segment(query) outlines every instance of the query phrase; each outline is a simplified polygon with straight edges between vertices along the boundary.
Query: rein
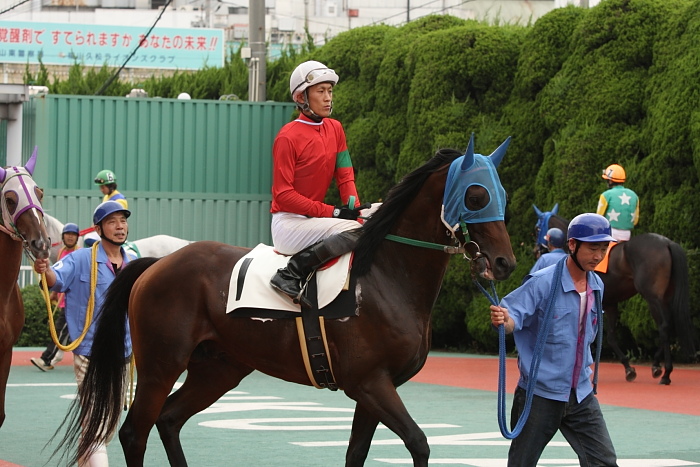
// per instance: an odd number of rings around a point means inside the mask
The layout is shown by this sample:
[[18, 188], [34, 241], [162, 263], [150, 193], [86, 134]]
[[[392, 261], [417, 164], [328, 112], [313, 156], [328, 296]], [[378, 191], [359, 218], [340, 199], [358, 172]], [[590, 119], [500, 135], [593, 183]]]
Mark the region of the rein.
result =
[[96, 242], [91, 248], [91, 264], [90, 285], [91, 291], [87, 307], [84, 327], [80, 335], [76, 340], [64, 346], [60, 342], [56, 330], [53, 314], [51, 309], [50, 298], [45, 273], [41, 273], [42, 292], [46, 305], [50, 333], [53, 341], [60, 350], [64, 351], [72, 351], [80, 345], [88, 331], [93, 319], [94, 311], [95, 293], [97, 281], [97, 249], [100, 242]]

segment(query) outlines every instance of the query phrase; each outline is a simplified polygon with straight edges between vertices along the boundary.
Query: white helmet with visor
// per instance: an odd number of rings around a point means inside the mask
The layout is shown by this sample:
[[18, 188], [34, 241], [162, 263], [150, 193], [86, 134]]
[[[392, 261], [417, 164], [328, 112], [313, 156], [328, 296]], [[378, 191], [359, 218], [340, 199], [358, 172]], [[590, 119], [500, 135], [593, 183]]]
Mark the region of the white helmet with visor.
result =
[[294, 100], [298, 94], [303, 92], [308, 88], [314, 85], [325, 82], [329, 82], [336, 86], [339, 79], [338, 75], [334, 71], [318, 61], [307, 61], [297, 66], [290, 76], [290, 92]]

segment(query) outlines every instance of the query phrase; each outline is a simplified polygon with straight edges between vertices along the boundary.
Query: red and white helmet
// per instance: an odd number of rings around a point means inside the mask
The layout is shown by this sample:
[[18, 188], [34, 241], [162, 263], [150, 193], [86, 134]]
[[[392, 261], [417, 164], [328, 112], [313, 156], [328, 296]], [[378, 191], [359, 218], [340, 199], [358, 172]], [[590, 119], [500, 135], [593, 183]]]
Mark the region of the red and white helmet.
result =
[[339, 79], [338, 75], [334, 71], [318, 61], [307, 61], [297, 66], [290, 76], [290, 92], [293, 99], [299, 94], [303, 92], [308, 88], [314, 85], [325, 82], [329, 82], [336, 86]]

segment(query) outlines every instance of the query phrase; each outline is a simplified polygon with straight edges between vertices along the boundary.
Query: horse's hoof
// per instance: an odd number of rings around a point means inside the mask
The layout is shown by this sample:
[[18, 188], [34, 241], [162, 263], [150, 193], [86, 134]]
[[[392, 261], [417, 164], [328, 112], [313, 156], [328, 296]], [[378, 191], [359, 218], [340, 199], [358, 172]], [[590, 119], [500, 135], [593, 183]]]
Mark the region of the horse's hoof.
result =
[[661, 379], [659, 383], [661, 385], [670, 385], [671, 381], [670, 378], [666, 377], [665, 377]]
[[634, 368], [630, 368], [626, 370], [626, 377], [625, 377], [627, 382], [632, 382], [636, 379], [637, 375], [636, 371]]
[[662, 370], [660, 366], [653, 366], [652, 369], [652, 374], [653, 378], [659, 378], [662, 374]]

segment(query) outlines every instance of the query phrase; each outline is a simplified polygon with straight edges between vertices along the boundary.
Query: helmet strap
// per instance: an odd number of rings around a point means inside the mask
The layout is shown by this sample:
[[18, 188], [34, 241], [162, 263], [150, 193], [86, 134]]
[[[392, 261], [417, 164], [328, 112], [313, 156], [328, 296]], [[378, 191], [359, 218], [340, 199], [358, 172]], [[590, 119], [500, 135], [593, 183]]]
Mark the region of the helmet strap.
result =
[[[127, 240], [126, 238], [123, 242], [116, 242], [104, 236], [102, 228], [100, 224], [100, 231], [99, 235], [101, 239], [113, 245], [117, 246], [121, 246], [125, 244]], [[127, 239], [128, 237], [128, 232], [127, 234]]]
[[574, 252], [571, 253], [571, 256], [574, 263], [580, 270], [585, 272], [585, 271], [580, 264], [577, 258], [577, 254], [579, 250], [582, 241], [576, 240], [576, 246]]
[[[310, 107], [308, 98], [307, 89], [303, 91], [304, 100], [303, 104], [296, 102], [297, 106], [304, 114], [315, 122], [320, 123], [324, 118], [315, 113]], [[329, 117], [332, 113], [333, 108], [331, 101], [331, 109], [329, 113]]]

